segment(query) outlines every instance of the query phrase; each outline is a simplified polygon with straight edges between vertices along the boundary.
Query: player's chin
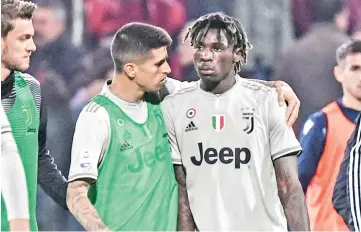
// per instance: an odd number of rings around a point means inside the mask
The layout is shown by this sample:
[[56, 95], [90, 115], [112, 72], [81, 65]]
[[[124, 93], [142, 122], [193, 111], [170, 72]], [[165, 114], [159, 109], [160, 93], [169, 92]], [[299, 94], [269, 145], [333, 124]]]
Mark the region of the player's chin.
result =
[[221, 80], [222, 79], [217, 76], [213, 75], [199, 75], [199, 76], [202, 81], [211, 82], [220, 82]]
[[152, 86], [147, 88], [147, 92], [156, 92], [160, 90], [163, 84], [156, 84], [158, 85]]
[[26, 71], [29, 67], [30, 66], [29, 63], [24, 63], [19, 65], [15, 68], [18, 70], [22, 72]]

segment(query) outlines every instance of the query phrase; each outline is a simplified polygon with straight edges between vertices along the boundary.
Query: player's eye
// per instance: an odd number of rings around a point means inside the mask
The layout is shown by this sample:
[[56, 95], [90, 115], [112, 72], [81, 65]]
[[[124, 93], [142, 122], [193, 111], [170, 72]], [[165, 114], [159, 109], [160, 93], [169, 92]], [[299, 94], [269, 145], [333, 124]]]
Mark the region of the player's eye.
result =
[[20, 42], [21, 41], [24, 41], [29, 39], [33, 36], [29, 35], [23, 35], [19, 37]]
[[164, 59], [154, 65], [158, 66], [156, 67], [159, 67], [163, 65], [166, 61], [166, 59]]
[[354, 71], [360, 71], [361, 70], [361, 66], [357, 65], [355, 65], [351, 67], [351, 70]]
[[214, 49], [214, 51], [219, 52], [221, 52], [223, 50], [221, 46], [215, 46]]
[[195, 45], [195, 49], [199, 51], [203, 50], [205, 48], [201, 45]]

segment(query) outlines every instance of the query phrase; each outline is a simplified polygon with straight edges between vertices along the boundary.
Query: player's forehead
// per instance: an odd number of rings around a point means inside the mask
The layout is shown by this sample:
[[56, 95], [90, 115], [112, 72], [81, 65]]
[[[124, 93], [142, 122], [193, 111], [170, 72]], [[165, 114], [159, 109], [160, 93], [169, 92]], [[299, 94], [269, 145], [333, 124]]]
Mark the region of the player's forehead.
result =
[[157, 63], [167, 59], [168, 55], [166, 46], [163, 47], [152, 49], [145, 55], [138, 57], [133, 61], [139, 65], [152, 65], [157, 64]]
[[225, 46], [229, 46], [229, 37], [226, 30], [221, 28], [210, 28], [202, 40], [201, 40], [198, 42], [205, 45], [220, 44], [218, 43], [225, 45]]
[[145, 58], [147, 62], [152, 62], [152, 63], [160, 61], [166, 59], [168, 54], [167, 52], [167, 48], [166, 46], [158, 48], [152, 49], [151, 49], [147, 56]]
[[347, 55], [345, 61], [346, 59], [346, 64], [349, 65], [357, 65], [361, 66], [361, 53], [352, 53]]
[[165, 58], [167, 55], [167, 48], [165, 45], [164, 47], [156, 48], [151, 50], [151, 57], [156, 59], [157, 58]]
[[16, 36], [29, 35], [33, 36], [34, 34], [34, 29], [33, 24], [31, 19], [24, 19], [18, 18], [12, 21], [13, 27], [13, 29], [9, 32], [9, 36], [10, 35]]

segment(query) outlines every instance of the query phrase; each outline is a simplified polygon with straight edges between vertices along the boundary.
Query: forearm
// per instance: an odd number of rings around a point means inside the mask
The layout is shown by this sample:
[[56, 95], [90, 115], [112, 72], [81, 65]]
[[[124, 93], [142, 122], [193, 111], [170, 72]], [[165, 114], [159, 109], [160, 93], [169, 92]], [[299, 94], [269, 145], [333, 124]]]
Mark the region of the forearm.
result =
[[179, 189], [178, 213], [178, 231], [193, 231], [197, 228], [196, 227], [194, 220], [192, 216], [189, 204], [185, 181], [185, 175], [181, 165], [176, 165], [174, 166], [175, 170], [175, 174], [179, 185], [178, 189]]
[[90, 185], [84, 181], [76, 181], [69, 184], [67, 194], [67, 204], [70, 211], [82, 226], [88, 231], [104, 231], [108, 230], [108, 229], [99, 216], [95, 208], [91, 203], [87, 196], [88, 189]]
[[7, 210], [8, 216], [8, 220], [19, 219], [29, 219], [28, 194], [25, 174], [21, 159], [17, 150], [15, 142], [9, 132], [9, 140], [7, 140], [6, 135], [2, 136], [2, 145], [1, 168], [1, 178], [2, 176], [1, 187], [2, 193]]
[[281, 203], [282, 204], [289, 228], [293, 231], [310, 231], [310, 226], [307, 208], [304, 194], [300, 183], [298, 179], [297, 164], [297, 156], [290, 154], [288, 156], [280, 157], [274, 161], [274, 166], [276, 173], [276, 177], [279, 196]]
[[288, 225], [291, 231], [309, 231], [310, 229], [309, 224], [309, 220], [307, 208], [304, 194], [301, 185], [292, 187], [292, 186], [283, 187], [285, 188], [279, 190], [279, 195], [281, 202], [283, 206]]

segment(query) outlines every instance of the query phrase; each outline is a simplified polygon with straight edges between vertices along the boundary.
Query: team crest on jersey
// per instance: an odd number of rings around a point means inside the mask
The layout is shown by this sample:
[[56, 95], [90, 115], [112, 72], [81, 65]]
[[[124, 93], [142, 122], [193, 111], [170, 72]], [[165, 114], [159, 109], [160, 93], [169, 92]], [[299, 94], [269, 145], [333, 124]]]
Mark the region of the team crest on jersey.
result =
[[219, 132], [224, 129], [225, 125], [225, 116], [223, 115], [213, 115], [212, 118], [212, 125], [213, 129], [217, 132]]
[[118, 126], [123, 127], [124, 125], [124, 121], [122, 119], [118, 119], [117, 122]]
[[255, 109], [253, 108], [243, 108], [241, 109], [242, 113], [242, 119], [244, 120], [245, 124], [243, 131], [247, 133], [248, 134], [252, 133], [252, 132], [254, 129], [254, 113]]
[[190, 119], [194, 117], [196, 114], [196, 110], [192, 108], [190, 109], [186, 112], [186, 117]]

